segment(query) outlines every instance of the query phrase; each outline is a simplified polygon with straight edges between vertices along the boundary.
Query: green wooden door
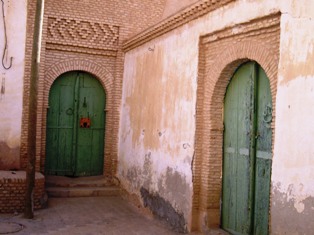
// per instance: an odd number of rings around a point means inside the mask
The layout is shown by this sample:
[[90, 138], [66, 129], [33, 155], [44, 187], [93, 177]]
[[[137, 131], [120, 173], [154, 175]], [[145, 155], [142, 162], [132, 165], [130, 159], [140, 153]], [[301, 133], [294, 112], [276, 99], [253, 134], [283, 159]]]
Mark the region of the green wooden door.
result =
[[60, 76], [54, 83], [51, 88], [49, 96], [49, 106], [47, 114], [47, 133], [46, 156], [45, 168], [46, 174], [79, 176], [98, 175], [103, 174], [104, 148], [105, 108], [105, 93], [99, 81], [89, 74], [82, 72], [69, 72]]
[[228, 86], [225, 98], [224, 111], [224, 142], [223, 177], [222, 218], [222, 228], [233, 234], [268, 234], [268, 217], [270, 185], [271, 155], [271, 150], [272, 134], [270, 125], [272, 120], [272, 104], [269, 81], [263, 69], [257, 64], [253, 62], [249, 62], [239, 67], [233, 76]]

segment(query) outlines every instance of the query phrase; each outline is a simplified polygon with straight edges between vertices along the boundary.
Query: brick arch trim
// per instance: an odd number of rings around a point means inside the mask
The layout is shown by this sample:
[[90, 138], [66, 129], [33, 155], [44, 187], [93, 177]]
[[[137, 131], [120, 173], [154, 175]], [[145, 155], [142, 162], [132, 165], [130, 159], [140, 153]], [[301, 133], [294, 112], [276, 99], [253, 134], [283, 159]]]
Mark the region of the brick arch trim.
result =
[[108, 95], [111, 93], [113, 84], [113, 76], [109, 71], [99, 64], [95, 62], [91, 62], [90, 60], [75, 59], [77, 60], [66, 60], [60, 61], [52, 65], [50, 69], [45, 72], [45, 81], [46, 89], [48, 88], [46, 87], [51, 87], [52, 83], [62, 74], [66, 72], [78, 70], [90, 73], [96, 77], [97, 78], [98, 78], [102, 85]]
[[[192, 225], [192, 230], [199, 230], [207, 224], [211, 226], [207, 218], [211, 218], [219, 224], [220, 216], [219, 208], [222, 182], [220, 176], [222, 173], [222, 166], [223, 128], [223, 124], [222, 117], [224, 96], [231, 77], [239, 66], [248, 61], [256, 61], [264, 70], [269, 79], [273, 105], [272, 136], [272, 143], [274, 147], [275, 100], [277, 89], [278, 51], [278, 47], [274, 47], [269, 43], [248, 38], [240, 42], [229, 44], [227, 48], [222, 48], [221, 53], [216, 56], [214, 61], [204, 68], [199, 68], [199, 75], [198, 86], [204, 86], [197, 94], [197, 103], [196, 126], [201, 127], [196, 129], [196, 135], [195, 156], [193, 168], [193, 186], [194, 190], [192, 216], [193, 214]], [[206, 63], [207, 57], [201, 45], [200, 47], [200, 58], [199, 67]], [[214, 167], [220, 169], [220, 174], [213, 174], [209, 171]], [[199, 169], [201, 173], [196, 173]], [[216, 212], [211, 214], [211, 210]]]
[[[272, 53], [272, 48], [268, 45], [260, 41], [242, 41], [241, 43], [236, 43], [229, 47], [220, 54], [216, 59], [214, 68], [211, 73], [211, 75], [214, 80], [214, 86], [212, 86], [213, 91], [212, 94], [213, 96], [217, 96], [217, 92], [222, 84], [220, 84], [227, 82], [223, 80], [227, 77], [230, 79], [237, 68], [243, 63], [247, 61], [255, 61], [263, 68], [266, 73], [267, 77], [269, 78], [273, 102], [277, 91], [277, 75], [278, 61], [277, 56]], [[224, 86], [224, 91], [226, 88]], [[214, 100], [212, 98], [212, 103]], [[229, 80], [226, 81], [229, 83]]]

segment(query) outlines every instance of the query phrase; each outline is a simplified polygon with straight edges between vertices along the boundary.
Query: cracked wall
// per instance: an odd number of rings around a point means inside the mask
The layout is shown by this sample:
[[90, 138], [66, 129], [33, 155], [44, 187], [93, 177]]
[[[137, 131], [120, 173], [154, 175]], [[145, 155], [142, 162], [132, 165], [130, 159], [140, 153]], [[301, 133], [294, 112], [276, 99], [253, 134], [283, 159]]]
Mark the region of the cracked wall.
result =
[[[25, 52], [26, 16], [26, 7], [27, 1], [25, 0], [18, 1], [4, 0], [4, 10], [7, 38], [7, 49], [4, 58], [4, 65], [8, 68], [10, 64], [10, 57], [13, 57], [11, 68], [7, 70], [0, 64], [0, 138], [0, 170], [18, 169], [20, 166], [19, 159], [20, 155], [21, 123], [22, 118], [23, 90], [24, 62]], [[2, 60], [5, 44], [5, 37], [2, 10], [0, 16], [0, 57]]]

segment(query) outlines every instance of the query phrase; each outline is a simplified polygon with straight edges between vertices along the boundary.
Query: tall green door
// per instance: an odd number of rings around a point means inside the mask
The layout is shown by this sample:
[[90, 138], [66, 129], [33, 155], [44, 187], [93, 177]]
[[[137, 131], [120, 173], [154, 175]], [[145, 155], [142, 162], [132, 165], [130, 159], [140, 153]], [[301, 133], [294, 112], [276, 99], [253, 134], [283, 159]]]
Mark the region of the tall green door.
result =
[[103, 174], [104, 150], [105, 108], [105, 93], [99, 81], [89, 74], [82, 72], [69, 72], [60, 76], [54, 83], [51, 88], [49, 95], [49, 105], [47, 113], [47, 135], [45, 168], [46, 174], [57, 175], [82, 176], [99, 175]]
[[233, 76], [228, 86], [225, 98], [224, 111], [224, 144], [223, 153], [224, 153], [223, 164], [222, 228], [233, 234], [268, 234], [268, 224], [270, 185], [272, 133], [271, 129], [272, 113], [272, 104], [269, 80], [261, 67], [256, 62], [249, 62], [239, 67]]

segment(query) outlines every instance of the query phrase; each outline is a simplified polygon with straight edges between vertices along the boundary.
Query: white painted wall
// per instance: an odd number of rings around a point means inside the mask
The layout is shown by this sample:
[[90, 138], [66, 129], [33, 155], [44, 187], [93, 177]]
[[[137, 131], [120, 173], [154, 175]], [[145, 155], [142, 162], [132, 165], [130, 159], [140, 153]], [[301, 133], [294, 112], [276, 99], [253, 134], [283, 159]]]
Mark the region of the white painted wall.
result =
[[[0, 64], [0, 85], [5, 89], [5, 93], [1, 95], [0, 102], [0, 141], [2, 149], [0, 157], [0, 169], [7, 168], [15, 168], [19, 166], [19, 153], [21, 133], [22, 108], [24, 64], [25, 52], [25, 44], [27, 8], [27, 0], [4, 0], [4, 11], [6, 22], [8, 45], [8, 61], [7, 66], [9, 63], [9, 58], [13, 56], [13, 64], [11, 69], [5, 70]], [[3, 51], [5, 44], [3, 19], [1, 10], [0, 15], [0, 56], [2, 60]], [[9, 152], [3, 152], [3, 144], [10, 149], [15, 153]], [[2, 5], [0, 1], [0, 7]]]
[[[288, 230], [295, 234], [302, 233], [302, 228], [298, 230], [294, 223], [294, 217], [303, 218], [303, 231], [313, 227], [314, 223], [307, 221], [311, 216], [305, 216], [304, 211], [313, 215], [313, 206], [304, 203], [305, 199], [314, 198], [314, 124], [313, 120], [314, 108], [314, 60], [313, 51], [314, 39], [313, 35], [314, 29], [314, 2], [310, 0], [239, 0], [234, 3], [228, 5], [126, 53], [125, 62], [119, 148], [119, 156], [118, 175], [123, 185], [131, 192], [140, 195], [139, 190], [143, 186], [157, 193], [170, 202], [177, 210], [182, 212], [189, 223], [191, 218], [192, 188], [192, 172], [191, 167], [194, 150], [196, 90], [197, 80], [198, 45], [199, 36], [239, 23], [280, 11], [282, 12], [280, 56], [278, 79], [278, 93], [276, 99], [276, 118], [274, 151], [272, 173], [271, 229], [273, 234], [282, 234]], [[168, 178], [183, 185], [185, 189], [170, 188], [172, 184], [167, 185]], [[169, 174], [169, 169], [179, 174], [180, 178], [174, 178]], [[288, 212], [292, 217], [282, 218]], [[282, 224], [292, 224], [289, 228]], [[291, 202], [294, 208], [288, 208]], [[280, 209], [277, 203], [282, 203]]]

